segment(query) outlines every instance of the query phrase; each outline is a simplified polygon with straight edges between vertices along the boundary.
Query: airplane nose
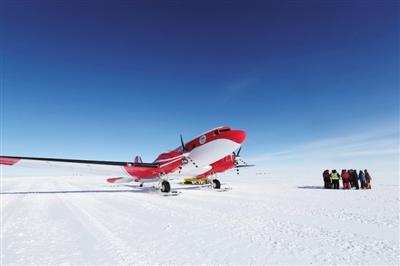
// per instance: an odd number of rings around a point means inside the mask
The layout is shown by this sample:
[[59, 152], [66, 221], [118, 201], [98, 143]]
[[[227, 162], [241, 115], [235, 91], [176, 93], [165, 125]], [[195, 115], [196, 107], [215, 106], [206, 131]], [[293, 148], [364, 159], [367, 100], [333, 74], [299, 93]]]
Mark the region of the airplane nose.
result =
[[233, 141], [239, 144], [242, 144], [244, 141], [247, 135], [245, 131], [241, 130], [231, 130], [229, 133], [229, 134], [228, 138]]

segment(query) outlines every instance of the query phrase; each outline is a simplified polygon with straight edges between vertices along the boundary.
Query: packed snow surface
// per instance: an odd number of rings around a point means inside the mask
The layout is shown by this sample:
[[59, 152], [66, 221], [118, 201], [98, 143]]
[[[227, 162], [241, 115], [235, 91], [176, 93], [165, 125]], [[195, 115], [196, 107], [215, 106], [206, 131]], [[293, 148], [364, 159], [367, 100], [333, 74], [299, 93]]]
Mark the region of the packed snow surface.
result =
[[238, 176], [226, 176], [222, 178], [223, 186], [233, 188], [225, 192], [216, 192], [206, 188], [172, 185], [174, 189], [180, 192], [179, 196], [165, 197], [151, 188], [139, 189], [123, 185], [113, 186], [105, 183], [103, 178], [84, 176], [58, 177], [23, 177], [1, 176], [1, 265], [54, 265], [58, 264], [89, 265], [176, 264], [366, 264], [399, 265], [399, 187], [396, 180], [392, 182], [373, 180], [373, 190], [321, 190], [322, 178], [296, 179], [275, 178], [262, 175], [250, 175], [245, 173]]

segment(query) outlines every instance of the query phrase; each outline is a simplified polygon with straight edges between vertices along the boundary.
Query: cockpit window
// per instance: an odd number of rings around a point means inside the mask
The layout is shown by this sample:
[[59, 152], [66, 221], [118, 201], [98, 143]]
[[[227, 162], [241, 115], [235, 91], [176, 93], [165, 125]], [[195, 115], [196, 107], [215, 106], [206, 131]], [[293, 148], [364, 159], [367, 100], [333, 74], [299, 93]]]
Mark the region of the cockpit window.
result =
[[223, 132], [230, 131], [230, 129], [228, 128], [224, 129], [220, 129], [219, 132]]
[[215, 136], [219, 135], [220, 131], [219, 130], [215, 130], [213, 133], [214, 137]]

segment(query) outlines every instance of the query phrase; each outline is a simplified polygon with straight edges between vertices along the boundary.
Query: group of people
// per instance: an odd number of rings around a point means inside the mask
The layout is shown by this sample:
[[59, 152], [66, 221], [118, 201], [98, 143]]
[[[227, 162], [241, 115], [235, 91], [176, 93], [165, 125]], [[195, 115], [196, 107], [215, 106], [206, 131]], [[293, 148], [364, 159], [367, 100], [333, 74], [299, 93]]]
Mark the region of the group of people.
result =
[[344, 169], [340, 174], [335, 170], [330, 171], [326, 170], [323, 172], [324, 188], [329, 189], [339, 189], [339, 180], [342, 179], [343, 185], [343, 189], [350, 189], [354, 187], [359, 190], [361, 184], [361, 189], [371, 189], [371, 176], [366, 168], [363, 172], [361, 169], [357, 175], [357, 170], [353, 169], [348, 170]]

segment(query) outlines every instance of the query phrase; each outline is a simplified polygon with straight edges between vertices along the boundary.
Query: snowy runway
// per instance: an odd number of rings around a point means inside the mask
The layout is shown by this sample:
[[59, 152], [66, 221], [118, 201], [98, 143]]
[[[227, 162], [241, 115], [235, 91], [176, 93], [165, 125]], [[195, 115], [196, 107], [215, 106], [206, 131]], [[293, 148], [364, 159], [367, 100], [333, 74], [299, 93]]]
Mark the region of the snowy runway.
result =
[[233, 190], [217, 193], [209, 190], [186, 187], [176, 189], [182, 193], [176, 197], [162, 197], [156, 192], [144, 192], [124, 186], [114, 187], [104, 184], [104, 178], [82, 177], [2, 177], [1, 198], [1, 265], [51, 264], [98, 265], [157, 264], [361, 264], [399, 264], [399, 212], [398, 185], [389, 183], [373, 183], [374, 189], [369, 191], [339, 191], [319, 189], [319, 182], [284, 180], [258, 176], [255, 181], [253, 176], [240, 175], [240, 179], [253, 182], [243, 183], [235, 176], [223, 178]]

